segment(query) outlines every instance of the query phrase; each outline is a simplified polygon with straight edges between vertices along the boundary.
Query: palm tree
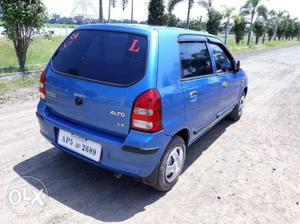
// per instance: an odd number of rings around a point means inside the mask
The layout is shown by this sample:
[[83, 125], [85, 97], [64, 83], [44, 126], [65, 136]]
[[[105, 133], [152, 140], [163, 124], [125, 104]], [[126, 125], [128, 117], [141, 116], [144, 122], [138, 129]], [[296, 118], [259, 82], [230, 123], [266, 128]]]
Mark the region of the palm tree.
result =
[[265, 41], [265, 38], [267, 29], [265, 28], [269, 27], [270, 21], [269, 17], [269, 13], [267, 7], [263, 5], [260, 5], [257, 9], [258, 18], [260, 18], [264, 26], [264, 30], [262, 42], [264, 45]]
[[133, 19], [134, 5], [134, 0], [131, 0], [131, 24], [133, 23]]
[[102, 23], [103, 23], [103, 5], [102, 0], [99, 0], [99, 22]]
[[199, 3], [199, 5], [206, 9], [207, 9], [208, 13], [209, 12], [213, 9], [213, 0], [201, 0], [197, 3]]
[[274, 39], [275, 41], [278, 35], [278, 27], [282, 20], [283, 22], [284, 18], [288, 13], [287, 11], [279, 11], [277, 12], [273, 10], [270, 13], [272, 14], [276, 21], [275, 26], [275, 30]]
[[[111, 15], [111, 7], [115, 8], [116, 6], [117, 0], [109, 0], [108, 16], [108, 23], [110, 23], [111, 17], [110, 19]], [[128, 0], [121, 0], [122, 7], [123, 11], [124, 11], [127, 6], [128, 2]]]
[[[188, 0], [188, 6], [187, 17], [186, 28], [189, 29], [190, 25], [190, 13], [191, 9], [193, 6], [195, 1], [193, 0]], [[213, 0], [201, 0], [197, 2], [209, 11], [211, 11], [213, 7], [212, 8]], [[168, 4], [168, 11], [170, 15], [174, 9], [175, 5], [176, 5], [181, 2], [186, 1], [184, 0], [170, 0]]]
[[247, 0], [246, 4], [241, 9], [243, 14], [250, 15], [251, 19], [250, 20], [250, 27], [248, 35], [247, 45], [250, 45], [250, 42], [252, 30], [253, 26], [254, 18], [257, 12], [257, 9], [262, 0]]
[[227, 18], [226, 22], [225, 37], [225, 44], [227, 44], [227, 40], [229, 31], [230, 20], [233, 15], [233, 14], [235, 10], [236, 9], [232, 7], [222, 6], [224, 7], [224, 11], [223, 13], [225, 18]]
[[[183, 1], [186, 1], [184, 0], [170, 0], [168, 4], [168, 11], [170, 15], [174, 9], [175, 6], [179, 3]], [[194, 3], [194, 0], [188, 0], [188, 6], [187, 17], [186, 28], [189, 29], [190, 23], [190, 11]]]

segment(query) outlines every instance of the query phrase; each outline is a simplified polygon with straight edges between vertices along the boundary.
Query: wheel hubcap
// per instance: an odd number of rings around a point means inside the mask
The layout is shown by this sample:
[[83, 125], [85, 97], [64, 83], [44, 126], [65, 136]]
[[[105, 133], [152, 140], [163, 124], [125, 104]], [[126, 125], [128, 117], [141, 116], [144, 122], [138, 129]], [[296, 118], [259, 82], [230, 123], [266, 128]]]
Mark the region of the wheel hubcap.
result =
[[241, 116], [244, 110], [245, 104], [245, 96], [243, 95], [240, 100], [238, 114], [239, 112], [239, 116]]
[[182, 147], [176, 146], [171, 153], [168, 158], [167, 163], [165, 174], [166, 181], [170, 183], [171, 182], [175, 180], [180, 173], [183, 165], [184, 155]]

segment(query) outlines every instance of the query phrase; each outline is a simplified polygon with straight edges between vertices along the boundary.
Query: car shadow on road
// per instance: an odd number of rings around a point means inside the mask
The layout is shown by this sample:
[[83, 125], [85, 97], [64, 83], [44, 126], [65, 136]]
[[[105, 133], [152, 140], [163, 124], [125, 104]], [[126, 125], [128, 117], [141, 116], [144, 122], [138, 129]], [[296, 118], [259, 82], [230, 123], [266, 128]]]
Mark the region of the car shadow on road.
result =
[[[48, 191], [48, 195], [52, 198], [76, 211], [99, 220], [106, 222], [121, 222], [145, 210], [147, 206], [153, 203], [166, 195], [165, 193], [157, 192], [151, 188], [133, 180], [133, 178], [125, 177], [118, 179], [114, 178], [112, 173], [90, 165], [63, 152], [56, 148], [52, 148], [20, 163], [13, 168], [21, 176], [32, 176], [41, 180], [45, 185]], [[225, 119], [192, 145], [188, 149], [184, 171], [190, 167], [196, 159], [200, 157], [203, 152], [209, 148], [211, 144], [223, 134], [231, 123]], [[37, 187], [32, 181], [31, 185]]]

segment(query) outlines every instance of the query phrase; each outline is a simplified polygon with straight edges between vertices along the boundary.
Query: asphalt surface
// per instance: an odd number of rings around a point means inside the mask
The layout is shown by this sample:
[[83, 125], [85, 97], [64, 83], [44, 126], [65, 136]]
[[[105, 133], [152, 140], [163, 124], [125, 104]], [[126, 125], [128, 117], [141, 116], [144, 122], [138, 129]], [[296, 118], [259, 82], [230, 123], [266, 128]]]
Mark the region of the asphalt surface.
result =
[[[249, 88], [245, 112], [241, 120], [235, 124], [225, 119], [188, 149], [185, 169], [176, 186], [169, 193], [159, 193], [127, 177], [116, 179], [112, 173], [93, 167], [54, 148], [40, 135], [35, 112], [36, 100], [31, 99], [15, 101], [11, 104], [0, 105], [0, 223], [50, 224], [55, 223], [71, 224], [111, 222], [139, 223], [213, 223], [248, 224], [252, 223], [293, 224], [300, 223], [300, 68], [300, 46], [284, 48], [241, 56], [241, 64], [248, 74], [249, 80]], [[42, 210], [27, 204], [22, 208], [12, 204], [8, 197], [14, 187], [23, 186], [29, 192], [40, 189], [39, 183], [24, 176], [36, 177], [43, 182], [49, 195], [44, 195]]]

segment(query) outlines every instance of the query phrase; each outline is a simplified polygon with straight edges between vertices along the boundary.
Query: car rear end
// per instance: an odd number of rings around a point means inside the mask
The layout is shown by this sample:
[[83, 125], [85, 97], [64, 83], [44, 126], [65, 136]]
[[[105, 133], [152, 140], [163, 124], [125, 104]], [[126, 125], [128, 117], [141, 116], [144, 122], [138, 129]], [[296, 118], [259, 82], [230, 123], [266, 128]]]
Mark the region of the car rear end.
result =
[[41, 133], [56, 147], [93, 164], [116, 172], [138, 177], [147, 177], [154, 171], [170, 138], [163, 132], [161, 96], [156, 89], [157, 71], [158, 34], [154, 29], [125, 26], [99, 25], [82, 26], [74, 31], [62, 44], [57, 50], [44, 71], [41, 75], [40, 88], [41, 99], [37, 108], [37, 113]]

